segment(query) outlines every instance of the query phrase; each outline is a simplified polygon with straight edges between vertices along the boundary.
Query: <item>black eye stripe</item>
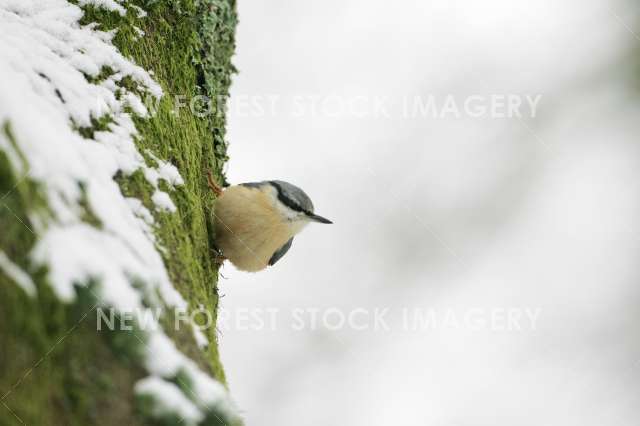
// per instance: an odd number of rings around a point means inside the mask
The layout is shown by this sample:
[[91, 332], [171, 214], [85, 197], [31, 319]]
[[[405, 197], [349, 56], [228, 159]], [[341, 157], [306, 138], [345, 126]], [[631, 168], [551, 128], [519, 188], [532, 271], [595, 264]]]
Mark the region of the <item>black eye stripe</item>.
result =
[[277, 190], [279, 200], [288, 207], [295, 211], [300, 212], [304, 212], [301, 206], [296, 203], [285, 195], [282, 186], [277, 183], [273, 181], [268, 182]]

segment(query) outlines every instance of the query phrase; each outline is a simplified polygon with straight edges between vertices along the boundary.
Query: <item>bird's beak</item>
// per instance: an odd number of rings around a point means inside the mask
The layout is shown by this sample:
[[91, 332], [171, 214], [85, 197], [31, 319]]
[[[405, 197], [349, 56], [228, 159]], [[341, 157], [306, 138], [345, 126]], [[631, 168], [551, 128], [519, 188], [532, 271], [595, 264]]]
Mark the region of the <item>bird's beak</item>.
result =
[[308, 213], [310, 214], [307, 214], [308, 218], [313, 221], [325, 224], [332, 224], [333, 222], [321, 216], [312, 213]]

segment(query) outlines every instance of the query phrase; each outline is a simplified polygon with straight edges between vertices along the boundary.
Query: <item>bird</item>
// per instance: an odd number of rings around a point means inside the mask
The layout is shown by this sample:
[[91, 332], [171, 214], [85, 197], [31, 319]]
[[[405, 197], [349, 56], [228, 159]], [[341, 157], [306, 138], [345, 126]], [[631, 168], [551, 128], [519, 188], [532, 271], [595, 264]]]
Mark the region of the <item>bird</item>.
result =
[[223, 190], [215, 181], [209, 171], [208, 176], [208, 185], [217, 197], [213, 209], [215, 237], [214, 242], [218, 252], [218, 262], [228, 260], [239, 270], [250, 272], [257, 272], [275, 264], [290, 250], [294, 237], [310, 222], [329, 224], [334, 222], [314, 213], [314, 206], [310, 198], [302, 189], [288, 182], [277, 180], [243, 183], [227, 187]]

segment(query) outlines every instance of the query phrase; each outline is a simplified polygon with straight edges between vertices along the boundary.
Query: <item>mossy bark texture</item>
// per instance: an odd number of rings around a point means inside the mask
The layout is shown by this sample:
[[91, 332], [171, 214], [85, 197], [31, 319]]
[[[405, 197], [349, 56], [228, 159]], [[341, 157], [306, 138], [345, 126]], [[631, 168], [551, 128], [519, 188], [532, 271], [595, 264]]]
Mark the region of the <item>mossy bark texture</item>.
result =
[[[231, 62], [236, 21], [234, 0], [133, 0], [127, 2], [146, 11], [144, 18], [129, 6], [125, 16], [89, 5], [81, 6], [85, 13], [81, 24], [97, 23], [100, 30], [118, 29], [112, 43], [126, 56], [145, 69], [153, 71], [153, 77], [162, 87], [165, 96], [149, 108], [153, 113], [150, 118], [136, 118], [138, 150], [144, 155], [148, 153], [177, 167], [185, 183], [170, 193], [178, 211], [171, 214], [154, 213], [156, 225], [154, 231], [172, 282], [193, 309], [203, 307], [215, 316], [218, 305], [217, 281], [218, 271], [211, 252], [212, 224], [210, 219], [213, 196], [206, 186], [206, 171], [210, 170], [223, 183], [222, 167], [226, 159], [224, 111], [214, 109], [207, 114], [194, 114], [189, 107], [192, 99], [221, 99], [227, 96], [233, 69]], [[29, 295], [0, 268], [0, 425], [110, 425], [179, 424], [180, 418], [159, 419], [146, 416], [143, 403], [134, 395], [134, 384], [147, 374], [139, 362], [140, 354], [135, 331], [97, 332], [96, 301], [85, 287], [78, 287], [78, 298], [70, 305], [57, 300], [47, 281], [47, 270], [34, 269], [29, 257], [37, 238], [29, 228], [32, 212], [46, 207], [37, 185], [28, 179], [20, 178], [9, 158], [0, 149], [0, 249], [30, 276], [36, 288], [35, 295]], [[205, 331], [210, 343], [205, 351], [198, 347], [191, 332], [168, 333], [178, 348], [219, 381], [226, 383], [219, 357], [216, 328], [212, 326]], [[151, 206], [152, 189], [141, 173], [116, 178], [124, 195], [139, 198], [146, 206]], [[12, 140], [10, 123], [1, 123], [0, 131], [19, 148], [19, 141]], [[90, 135], [107, 123], [95, 122], [95, 128], [79, 128], [78, 133]], [[224, 424], [220, 417], [212, 415], [203, 424]], [[100, 226], [88, 210], [85, 221], [95, 226]], [[177, 102], [187, 105], [176, 110]]]

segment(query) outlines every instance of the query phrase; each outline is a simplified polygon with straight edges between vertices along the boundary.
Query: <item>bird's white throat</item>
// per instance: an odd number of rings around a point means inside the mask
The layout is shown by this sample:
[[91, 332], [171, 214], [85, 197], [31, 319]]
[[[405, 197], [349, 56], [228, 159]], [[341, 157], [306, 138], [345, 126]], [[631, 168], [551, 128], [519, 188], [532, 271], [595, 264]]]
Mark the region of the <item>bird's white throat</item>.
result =
[[284, 222], [288, 223], [292, 228], [293, 235], [299, 232], [309, 223], [309, 219], [301, 212], [292, 209], [280, 201], [277, 190], [270, 185], [265, 188], [265, 191], [268, 195], [273, 203], [274, 206]]

